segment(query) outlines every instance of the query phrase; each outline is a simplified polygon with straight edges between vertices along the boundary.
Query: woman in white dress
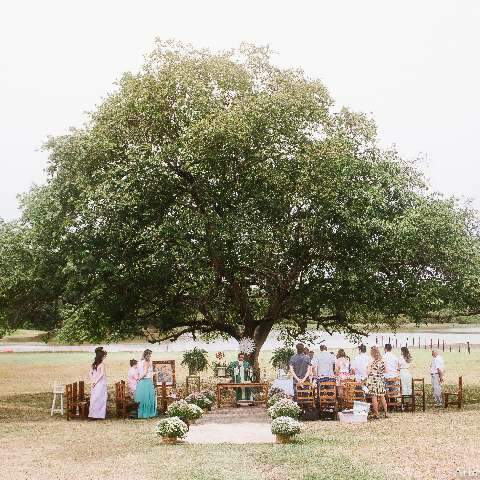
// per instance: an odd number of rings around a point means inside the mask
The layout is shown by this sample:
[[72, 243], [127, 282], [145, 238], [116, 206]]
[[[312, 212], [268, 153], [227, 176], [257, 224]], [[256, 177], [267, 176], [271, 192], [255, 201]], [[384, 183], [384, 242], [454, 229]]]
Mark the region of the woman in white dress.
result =
[[95, 351], [95, 358], [90, 372], [91, 388], [91, 393], [89, 411], [89, 418], [96, 419], [105, 419], [106, 414], [107, 396], [107, 380], [105, 368], [105, 358], [108, 353], [102, 349], [104, 348], [97, 348]]
[[335, 372], [337, 388], [338, 397], [343, 399], [344, 393], [344, 385], [346, 381], [350, 378], [350, 360], [345, 353], [344, 349], [339, 349], [336, 357], [335, 364]]
[[412, 395], [412, 377], [409, 369], [411, 361], [411, 355], [407, 347], [401, 347], [401, 356], [399, 360], [400, 377], [401, 381], [402, 389], [402, 394], [408, 396]]

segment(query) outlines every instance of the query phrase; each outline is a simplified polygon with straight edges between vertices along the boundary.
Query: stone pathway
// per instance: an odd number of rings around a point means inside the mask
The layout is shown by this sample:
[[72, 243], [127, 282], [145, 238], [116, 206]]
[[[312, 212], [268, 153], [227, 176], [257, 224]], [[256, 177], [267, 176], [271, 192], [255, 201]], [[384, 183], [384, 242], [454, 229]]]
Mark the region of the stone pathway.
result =
[[227, 443], [236, 444], [259, 443], [274, 443], [275, 437], [271, 432], [270, 427], [271, 423], [264, 407], [240, 407], [238, 408], [227, 408], [215, 409], [210, 413], [203, 416], [196, 424], [191, 426], [189, 431], [185, 439], [186, 442], [200, 444], [214, 444]]

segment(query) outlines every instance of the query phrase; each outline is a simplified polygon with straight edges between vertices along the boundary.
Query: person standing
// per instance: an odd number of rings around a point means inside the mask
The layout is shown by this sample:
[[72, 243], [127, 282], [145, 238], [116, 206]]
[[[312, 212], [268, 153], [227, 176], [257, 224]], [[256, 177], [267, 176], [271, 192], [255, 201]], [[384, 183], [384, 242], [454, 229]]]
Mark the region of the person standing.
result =
[[143, 354], [142, 359], [138, 364], [139, 378], [134, 397], [135, 402], [139, 403], [137, 418], [151, 418], [157, 416], [157, 401], [156, 394], [153, 382], [153, 367], [151, 359], [152, 351], [148, 349], [146, 349]]
[[384, 374], [385, 370], [385, 364], [379, 350], [376, 346], [370, 348], [371, 358], [368, 367], [367, 387], [372, 397], [373, 418], [378, 419], [379, 417], [379, 408], [378, 403], [380, 402], [385, 413], [385, 418], [388, 418], [386, 401], [385, 396], [386, 391]]
[[350, 374], [350, 362], [344, 350], [339, 348], [335, 362], [335, 374], [336, 378], [337, 386], [338, 397], [343, 398], [344, 385], [345, 381], [349, 378]]
[[312, 359], [312, 363], [313, 375], [317, 378], [320, 383], [327, 381], [335, 381], [335, 375], [334, 371], [335, 365], [335, 359], [333, 355], [327, 351], [327, 346], [323, 344], [320, 347], [320, 353]]
[[137, 367], [138, 363], [136, 359], [131, 359], [130, 362], [130, 368], [128, 371], [127, 380], [128, 378], [128, 387], [131, 394], [133, 398], [134, 396], [139, 379], [140, 375]]
[[95, 358], [90, 371], [91, 389], [89, 412], [88, 417], [94, 419], [105, 419], [106, 415], [107, 395], [107, 380], [106, 376], [105, 363], [104, 361], [107, 353], [102, 347], [98, 347], [95, 351]]
[[385, 373], [384, 375], [385, 379], [395, 378], [399, 377], [399, 360], [397, 356], [393, 354], [391, 344], [387, 343], [384, 347], [385, 354], [384, 355], [383, 360], [385, 367]]
[[298, 343], [296, 346], [297, 353], [290, 358], [289, 365], [289, 370], [291, 373], [293, 378], [293, 382], [294, 398], [296, 398], [296, 385], [304, 383], [308, 379], [311, 374], [311, 361], [308, 355], [305, 354], [305, 348], [302, 343]]
[[355, 357], [351, 363], [351, 371], [355, 376], [355, 382], [362, 382], [367, 379], [368, 373], [368, 366], [370, 359], [366, 351], [366, 346], [362, 344], [358, 346], [359, 354]]
[[402, 356], [399, 360], [399, 367], [400, 375], [402, 390], [402, 395], [408, 396], [412, 396], [412, 376], [409, 369], [412, 358], [408, 348], [406, 347], [401, 347], [401, 352]]
[[432, 350], [432, 359], [430, 368], [435, 406], [440, 408], [442, 405], [442, 383], [444, 382], [445, 366], [443, 358], [439, 354], [437, 350]]
[[[227, 370], [230, 374], [232, 378], [232, 383], [247, 383], [252, 382], [253, 374], [253, 370], [250, 364], [245, 359], [244, 353], [240, 352], [237, 357], [237, 361], [231, 362]], [[236, 388], [236, 401], [251, 401], [253, 400], [251, 388]]]

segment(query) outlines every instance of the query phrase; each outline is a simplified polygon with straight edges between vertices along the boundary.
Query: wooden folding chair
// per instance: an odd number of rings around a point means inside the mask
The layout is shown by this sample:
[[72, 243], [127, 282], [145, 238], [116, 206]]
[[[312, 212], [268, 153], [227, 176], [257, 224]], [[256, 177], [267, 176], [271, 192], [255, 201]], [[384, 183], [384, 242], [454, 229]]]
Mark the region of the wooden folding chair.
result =
[[424, 412], [426, 408], [425, 381], [424, 378], [412, 378], [412, 394], [410, 397], [404, 396], [404, 406], [408, 410], [415, 412], [417, 407], [417, 400], [420, 400], [420, 404]]
[[300, 407], [307, 410], [315, 408], [315, 400], [314, 387], [311, 382], [305, 382], [301, 384], [296, 384], [295, 389], [296, 397], [296, 401]]
[[115, 383], [115, 398], [116, 414], [117, 418], [121, 418], [126, 419], [129, 414], [137, 410], [139, 403], [134, 401], [131, 397], [126, 387], [126, 382], [122, 380]]
[[[448, 408], [449, 405], [456, 405], [460, 409], [462, 408], [463, 400], [463, 378], [464, 377], [460, 376], [458, 382], [458, 390], [454, 392], [447, 392], [443, 393], [444, 403], [445, 408]], [[453, 400], [451, 399], [453, 396]]]
[[337, 415], [338, 410], [337, 395], [337, 387], [335, 381], [327, 381], [323, 382], [319, 382], [317, 387], [318, 395], [318, 404], [320, 416], [325, 415], [331, 415], [335, 419]]
[[387, 405], [387, 410], [403, 410], [403, 398], [402, 393], [401, 380], [398, 376], [394, 378], [389, 378], [385, 379], [385, 386], [386, 392], [385, 397]]
[[354, 380], [349, 380], [343, 383], [344, 388], [343, 391], [344, 395], [343, 402], [343, 407], [347, 409], [352, 409], [353, 407], [354, 401], [359, 401], [366, 402], [364, 390], [363, 392], [362, 388], [362, 383]]
[[163, 383], [157, 386], [157, 403], [159, 411], [163, 413], [165, 412], [170, 404], [178, 400], [178, 399], [175, 393], [175, 389], [171, 385], [167, 385], [164, 381]]
[[84, 383], [85, 382], [81, 381], [66, 385], [67, 411], [67, 420], [76, 419], [85, 419], [88, 417], [89, 405], [89, 399], [85, 394], [84, 387]]

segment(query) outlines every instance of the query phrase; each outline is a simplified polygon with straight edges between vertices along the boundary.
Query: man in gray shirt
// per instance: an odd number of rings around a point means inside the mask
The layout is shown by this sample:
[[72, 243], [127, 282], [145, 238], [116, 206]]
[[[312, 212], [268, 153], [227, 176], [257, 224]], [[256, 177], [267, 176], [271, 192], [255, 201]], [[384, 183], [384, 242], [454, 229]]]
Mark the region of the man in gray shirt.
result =
[[293, 384], [294, 392], [296, 391], [295, 388], [297, 383], [302, 383], [307, 380], [311, 373], [311, 361], [308, 355], [305, 354], [305, 348], [303, 344], [300, 343], [296, 345], [297, 353], [290, 358], [289, 365], [289, 369], [292, 374], [293, 378]]

